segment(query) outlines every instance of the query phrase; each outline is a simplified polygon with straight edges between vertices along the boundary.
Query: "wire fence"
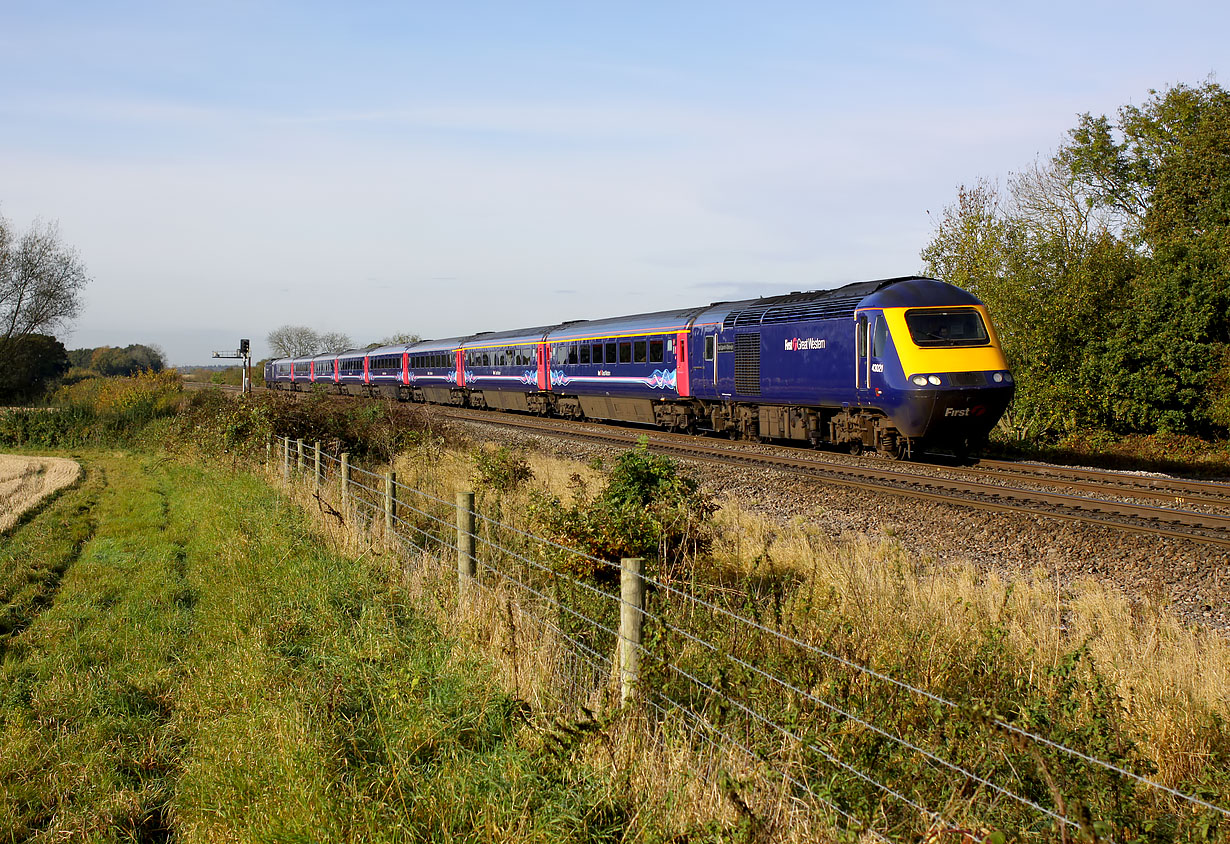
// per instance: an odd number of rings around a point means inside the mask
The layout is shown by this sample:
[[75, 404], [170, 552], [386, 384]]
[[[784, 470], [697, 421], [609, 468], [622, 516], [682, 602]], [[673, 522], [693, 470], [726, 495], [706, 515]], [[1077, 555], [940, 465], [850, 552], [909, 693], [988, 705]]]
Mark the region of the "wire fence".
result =
[[470, 494], [450, 501], [398, 482], [395, 475], [362, 468], [299, 442], [282, 439], [274, 466], [284, 480], [313, 485], [322, 515], [402, 553], [406, 567], [428, 576], [439, 601], [476, 602], [502, 630], [499, 647], [512, 668], [519, 695], [559, 718], [601, 718], [600, 713], [637, 711], [647, 741], [689, 745], [701, 763], [690, 774], [725, 792], [736, 811], [767, 830], [797, 824], [831, 825], [881, 841], [923, 837], [979, 841], [995, 830], [1012, 829], [1021, 840], [1067, 839], [1080, 834], [1114, 840], [1140, 815], [1152, 818], [1175, 840], [1206, 840], [1230, 825], [1230, 811], [1212, 794], [1190, 794], [1155, 780], [1144, 756], [1088, 722], [1074, 728], [1056, 713], [1028, 706], [1003, 714], [985, 701], [964, 700], [893, 677], [850, 652], [831, 628], [810, 626], [784, 603], [781, 593], [644, 574], [638, 561], [615, 562], [591, 557], [511, 523], [512, 519], [477, 512]]

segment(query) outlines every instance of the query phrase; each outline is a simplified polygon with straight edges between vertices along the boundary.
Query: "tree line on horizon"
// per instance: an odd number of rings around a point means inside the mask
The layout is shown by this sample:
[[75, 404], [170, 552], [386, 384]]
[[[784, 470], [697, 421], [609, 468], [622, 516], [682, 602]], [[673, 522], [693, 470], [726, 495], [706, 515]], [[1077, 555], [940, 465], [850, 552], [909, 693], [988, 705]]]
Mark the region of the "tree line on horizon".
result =
[[272, 331], [265, 337], [274, 358], [292, 358], [305, 357], [323, 354], [335, 354], [359, 348], [370, 349], [382, 346], [407, 344], [417, 342], [422, 339], [418, 334], [400, 333], [389, 336], [379, 341], [357, 346], [348, 334], [341, 332], [319, 332], [307, 326], [286, 324]]
[[988, 306], [1016, 378], [1017, 393], [1005, 424], [1020, 440], [1043, 441], [1090, 429], [1126, 434], [1180, 433], [1223, 438], [1230, 427], [1230, 92], [1212, 81], [1196, 86], [1179, 85], [1150, 93], [1143, 106], [1123, 106], [1113, 118], [1083, 113], [1055, 154], [1010, 176], [1006, 189], [984, 180], [960, 187], [956, 199], [936, 220], [933, 238], [922, 251], [926, 272], [969, 290]]

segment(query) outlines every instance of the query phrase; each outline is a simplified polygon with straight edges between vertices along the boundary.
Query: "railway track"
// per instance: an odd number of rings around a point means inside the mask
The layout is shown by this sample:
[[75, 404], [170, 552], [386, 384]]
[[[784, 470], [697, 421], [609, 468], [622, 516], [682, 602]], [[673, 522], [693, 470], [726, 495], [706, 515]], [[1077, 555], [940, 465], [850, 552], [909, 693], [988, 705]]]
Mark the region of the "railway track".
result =
[[[904, 464], [863, 459], [855, 463], [839, 462], [826, 455], [809, 452], [787, 453], [788, 449], [752, 448], [743, 443], [701, 439], [684, 435], [485, 412], [443, 407], [436, 409], [445, 416], [466, 421], [511, 427], [571, 440], [626, 447], [646, 436], [653, 451], [696, 461], [753, 468], [770, 468], [822, 482], [992, 511], [1051, 517], [1230, 548], [1230, 485], [1092, 470], [990, 461], [971, 467], [926, 466], [927, 474]], [[1142, 503], [1139, 499], [1167, 502], [1167, 506]], [[1210, 509], [1190, 509], [1196, 503]], [[1098, 495], [1077, 495], [1074, 490]]]
[[1173, 477], [1085, 468], [984, 459], [969, 470], [994, 478], [1000, 478], [1011, 481], [1047, 484], [1061, 484], [1071, 489], [1144, 500], [1164, 501], [1180, 508], [1192, 505], [1199, 505], [1230, 510], [1230, 484], [1187, 480]]
[[897, 463], [864, 458], [849, 463], [830, 453], [758, 445], [596, 423], [586, 423], [432, 405], [440, 415], [464, 421], [508, 427], [583, 442], [628, 448], [644, 436], [656, 452], [700, 462], [750, 468], [769, 468], [821, 482], [990, 511], [1062, 519], [1230, 548], [1230, 484], [1093, 469], [984, 459], [973, 466]]

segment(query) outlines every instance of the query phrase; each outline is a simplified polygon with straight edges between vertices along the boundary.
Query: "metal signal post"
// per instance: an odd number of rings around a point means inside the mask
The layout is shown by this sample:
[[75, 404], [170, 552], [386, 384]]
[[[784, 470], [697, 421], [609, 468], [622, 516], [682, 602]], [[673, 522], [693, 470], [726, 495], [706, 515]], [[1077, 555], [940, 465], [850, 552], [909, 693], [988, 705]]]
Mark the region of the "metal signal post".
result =
[[250, 355], [250, 340], [241, 338], [239, 347], [234, 353], [214, 351], [212, 357], [218, 359], [239, 359], [243, 361], [241, 366], [242, 378], [241, 394], [248, 394], [252, 392], [250, 373], [251, 362]]

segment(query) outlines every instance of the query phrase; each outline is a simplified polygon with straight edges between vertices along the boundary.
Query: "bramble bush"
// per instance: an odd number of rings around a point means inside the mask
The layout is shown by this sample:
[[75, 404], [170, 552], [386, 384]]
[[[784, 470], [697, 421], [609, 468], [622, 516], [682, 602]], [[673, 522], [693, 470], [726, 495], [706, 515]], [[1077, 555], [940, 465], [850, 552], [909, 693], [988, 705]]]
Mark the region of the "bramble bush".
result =
[[270, 436], [303, 439], [308, 445], [320, 441], [323, 450], [335, 454], [348, 451], [353, 457], [384, 462], [421, 440], [428, 426], [420, 408], [395, 402], [358, 401], [317, 393], [298, 399], [266, 392], [235, 398], [214, 390], [201, 390], [189, 398], [179, 419], [181, 438], [217, 450], [258, 452]]
[[[667, 579], [676, 574], [686, 559], [701, 556], [712, 542], [711, 516], [718, 509], [711, 496], [702, 490], [698, 481], [682, 473], [677, 462], [666, 456], [650, 453], [646, 437], [642, 437], [635, 448], [618, 456], [603, 488], [593, 495], [578, 474], [572, 477], [573, 501], [569, 505], [550, 493], [535, 491], [531, 494], [530, 517], [540, 535], [599, 559], [615, 562], [624, 557], [646, 557]], [[585, 576], [606, 575], [614, 571], [559, 550], [544, 546], [553, 566], [562, 571]]]
[[512, 492], [534, 477], [534, 473], [522, 452], [514, 451], [503, 445], [493, 450], [479, 448], [474, 451], [473, 458], [475, 466], [474, 483], [490, 487], [500, 494]]

